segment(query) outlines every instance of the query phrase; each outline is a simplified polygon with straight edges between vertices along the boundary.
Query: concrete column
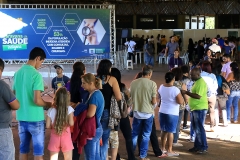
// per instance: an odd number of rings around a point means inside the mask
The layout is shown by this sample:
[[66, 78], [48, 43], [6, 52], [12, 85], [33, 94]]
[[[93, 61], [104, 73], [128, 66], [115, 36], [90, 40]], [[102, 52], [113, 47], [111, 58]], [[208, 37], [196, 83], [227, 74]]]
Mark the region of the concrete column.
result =
[[0, 0], [0, 4], [6, 4], [7, 2], [7, 0]]
[[137, 23], [136, 25], [137, 21], [137, 16], [135, 14], [133, 17], [133, 29], [136, 29], [137, 27]]
[[219, 29], [218, 22], [218, 15], [215, 15], [215, 29]]
[[178, 19], [177, 17], [178, 22], [177, 29], [185, 29], [185, 15], [178, 15]]

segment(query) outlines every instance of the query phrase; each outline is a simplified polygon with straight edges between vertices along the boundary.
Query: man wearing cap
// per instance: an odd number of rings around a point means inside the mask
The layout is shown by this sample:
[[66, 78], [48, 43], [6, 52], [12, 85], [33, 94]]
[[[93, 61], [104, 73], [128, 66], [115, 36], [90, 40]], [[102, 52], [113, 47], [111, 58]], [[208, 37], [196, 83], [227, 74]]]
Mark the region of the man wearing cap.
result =
[[52, 79], [52, 87], [54, 90], [54, 94], [57, 89], [65, 86], [69, 80], [69, 77], [68, 77], [64, 75], [63, 74], [64, 67], [61, 65], [57, 65], [59, 64], [55, 65], [54, 64], [54, 69], [55, 67], [57, 75], [56, 77]]
[[212, 39], [212, 44], [210, 47], [209, 45], [209, 49], [213, 52], [214, 56], [216, 53], [221, 53], [221, 48], [218, 44], [218, 41], [216, 39]]
[[152, 43], [153, 43], [152, 39], [150, 37], [148, 40], [148, 43], [146, 43], [144, 48], [145, 52], [144, 58], [146, 66], [147, 65], [155, 66], [154, 65], [154, 51]]

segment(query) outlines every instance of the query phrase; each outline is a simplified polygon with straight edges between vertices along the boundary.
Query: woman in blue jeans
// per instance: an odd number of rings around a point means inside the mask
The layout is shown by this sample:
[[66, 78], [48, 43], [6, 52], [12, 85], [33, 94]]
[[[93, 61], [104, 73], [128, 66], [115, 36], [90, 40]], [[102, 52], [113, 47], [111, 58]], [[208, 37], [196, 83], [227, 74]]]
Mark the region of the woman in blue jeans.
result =
[[102, 136], [103, 132], [102, 125], [101, 127], [100, 120], [103, 112], [104, 106], [104, 99], [102, 94], [100, 90], [102, 86], [102, 83], [100, 79], [95, 77], [93, 74], [89, 73], [82, 76], [82, 87], [89, 92], [88, 106], [86, 118], [92, 118], [94, 115], [96, 119], [96, 124], [97, 128], [96, 129], [96, 133], [95, 137], [93, 137], [87, 140], [87, 144], [84, 146], [85, 156], [85, 160], [99, 160], [100, 158], [100, 140]]
[[[182, 104], [180, 104], [179, 111], [179, 115], [176, 131], [173, 135], [174, 136], [173, 141], [173, 146], [175, 147], [179, 147], [184, 146], [180, 143], [178, 143], [180, 127], [182, 120], [185, 108], [185, 107], [187, 100], [187, 96], [185, 95], [183, 96], [184, 100], [184, 103]], [[186, 84], [182, 82], [182, 79], [183, 75], [182, 71], [180, 67], [176, 67], [178, 68], [173, 68], [171, 72], [174, 73], [175, 79], [174, 86], [178, 88], [180, 90], [187, 90]]]
[[226, 103], [227, 109], [227, 117], [228, 123], [231, 123], [231, 106], [233, 106], [234, 112], [233, 119], [235, 124], [236, 123], [238, 122], [238, 102], [240, 98], [240, 73], [238, 65], [236, 62], [232, 62], [230, 65], [231, 71], [233, 72], [229, 73], [229, 74], [226, 80], [229, 82], [230, 94]]
[[114, 95], [117, 101], [121, 100], [121, 94], [118, 82], [115, 77], [111, 76], [111, 69], [112, 65], [111, 61], [107, 59], [102, 59], [104, 60], [101, 60], [98, 66], [97, 73], [97, 77], [99, 77], [102, 81], [102, 89], [100, 90], [102, 93], [105, 101], [104, 110], [100, 121], [103, 129], [102, 142], [102, 146], [100, 146], [100, 154], [101, 158], [98, 160], [106, 160], [108, 153], [108, 142], [110, 134], [110, 130], [108, 127], [109, 120], [110, 108], [111, 102], [110, 104], [111, 98]]

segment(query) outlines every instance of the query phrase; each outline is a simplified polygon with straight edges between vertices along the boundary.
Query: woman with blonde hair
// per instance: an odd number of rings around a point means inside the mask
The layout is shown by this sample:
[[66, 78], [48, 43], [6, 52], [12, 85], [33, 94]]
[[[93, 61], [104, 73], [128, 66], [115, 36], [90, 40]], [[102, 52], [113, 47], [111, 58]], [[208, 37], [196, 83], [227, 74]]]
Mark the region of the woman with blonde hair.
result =
[[88, 106], [86, 118], [92, 118], [94, 115], [96, 119], [96, 132], [95, 137], [91, 137], [91, 138], [87, 140], [87, 144], [84, 146], [85, 158], [87, 160], [99, 160], [100, 158], [100, 140], [102, 136], [103, 132], [102, 126], [100, 122], [104, 107], [104, 99], [102, 94], [100, 90], [98, 90], [102, 88], [102, 80], [96, 77], [92, 74], [90, 73], [86, 73], [88, 74], [83, 75], [81, 79], [82, 79], [82, 86], [84, 89], [85, 90], [89, 92], [89, 98], [87, 102]]

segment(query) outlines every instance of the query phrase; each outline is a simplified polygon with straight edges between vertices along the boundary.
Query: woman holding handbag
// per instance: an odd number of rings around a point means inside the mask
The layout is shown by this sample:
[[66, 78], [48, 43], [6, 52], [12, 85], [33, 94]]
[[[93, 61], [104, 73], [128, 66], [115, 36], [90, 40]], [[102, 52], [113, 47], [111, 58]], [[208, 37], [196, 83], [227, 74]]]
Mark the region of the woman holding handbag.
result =
[[236, 62], [232, 62], [230, 65], [231, 71], [233, 72], [229, 73], [229, 74], [226, 80], [229, 82], [230, 91], [231, 91], [230, 95], [228, 96], [227, 105], [227, 117], [228, 123], [231, 123], [230, 116], [231, 118], [231, 107], [233, 104], [234, 113], [233, 117], [234, 123], [238, 123], [238, 102], [240, 98], [240, 71], [237, 63]]
[[219, 124], [219, 109], [221, 109], [223, 122], [223, 126], [228, 126], [227, 117], [226, 106], [226, 102], [228, 99], [228, 95], [230, 94], [230, 90], [226, 80], [222, 75], [221, 77], [221, 71], [222, 67], [223, 66], [219, 65], [213, 70], [213, 72], [216, 76], [218, 84], [217, 94], [216, 98], [215, 111], [215, 125], [218, 126]]

